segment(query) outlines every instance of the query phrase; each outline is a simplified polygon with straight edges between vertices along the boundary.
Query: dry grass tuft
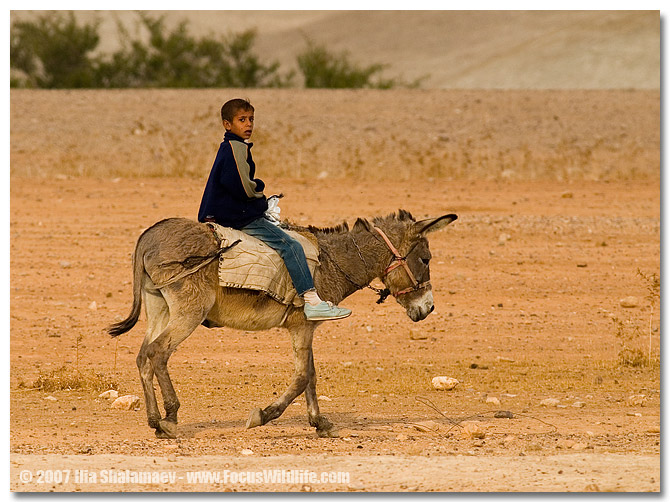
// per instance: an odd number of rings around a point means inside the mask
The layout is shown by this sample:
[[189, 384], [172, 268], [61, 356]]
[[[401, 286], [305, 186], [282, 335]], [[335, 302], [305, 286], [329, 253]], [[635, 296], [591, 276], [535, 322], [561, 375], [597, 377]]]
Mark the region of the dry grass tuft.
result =
[[106, 375], [94, 372], [90, 370], [78, 370], [64, 364], [63, 366], [48, 373], [41, 373], [33, 383], [31, 387], [48, 392], [62, 390], [91, 390], [100, 392], [111, 389], [118, 390], [119, 386], [117, 382], [112, 378]]

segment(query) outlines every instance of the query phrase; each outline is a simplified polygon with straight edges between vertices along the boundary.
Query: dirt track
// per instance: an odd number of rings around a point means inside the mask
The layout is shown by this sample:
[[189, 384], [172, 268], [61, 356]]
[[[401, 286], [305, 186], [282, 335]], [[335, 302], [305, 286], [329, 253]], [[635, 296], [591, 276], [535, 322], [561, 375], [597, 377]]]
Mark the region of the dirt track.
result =
[[[273, 424], [252, 430], [242, 429], [250, 408], [267, 405], [289, 382], [292, 367], [288, 336], [280, 330], [258, 333], [199, 327], [170, 360], [171, 375], [181, 402], [179, 440], [155, 440], [143, 411], [115, 411], [92, 390], [46, 392], [30, 388], [39, 376], [63, 366], [100, 372], [117, 382], [121, 392], [142, 395], [134, 359], [142, 337], [144, 321], [117, 343], [104, 333], [105, 326], [128, 313], [131, 295], [130, 255], [141, 230], [166, 216], [195, 216], [204, 180], [184, 178], [75, 178], [59, 175], [57, 165], [48, 176], [11, 178], [11, 307], [11, 489], [16, 490], [106, 490], [112, 486], [21, 484], [18, 473], [50, 465], [99, 470], [108, 465], [131, 469], [151, 464], [166, 470], [278, 468], [351, 469], [352, 483], [327, 488], [336, 490], [573, 491], [593, 490], [642, 491], [660, 489], [660, 392], [658, 307], [651, 313], [645, 282], [637, 275], [638, 269], [647, 275], [660, 272], [660, 193], [658, 180], [538, 182], [427, 179], [358, 183], [327, 178], [317, 181], [264, 176], [270, 192], [284, 191], [282, 215], [295, 221], [325, 226], [405, 209], [420, 217], [456, 212], [460, 220], [431, 237], [431, 273], [437, 311], [415, 325], [391, 299], [379, 307], [371, 291], [360, 291], [342, 303], [355, 311], [350, 319], [320, 327], [314, 343], [321, 409], [340, 429], [341, 439], [318, 440], [308, 426], [302, 397]], [[635, 367], [619, 364], [624, 342], [646, 356], [651, 318], [652, 366]], [[258, 490], [260, 486], [187, 485], [151, 486], [159, 490]], [[451, 392], [432, 390], [429, 380], [436, 375], [454, 376], [462, 383]], [[12, 119], [12, 149], [30, 135], [30, 123]], [[484, 437], [470, 438], [453, 420], [476, 422]], [[277, 490], [324, 489], [308, 482], [269, 487]], [[12, 153], [12, 172], [30, 159], [29, 152]], [[498, 409], [513, 411], [514, 420], [492, 418]], [[635, 295], [639, 306], [625, 309], [619, 300]], [[416, 400], [427, 397], [448, 419]], [[546, 398], [559, 399], [557, 406], [542, 406]], [[426, 338], [410, 339], [410, 329]], [[610, 161], [622, 153], [610, 148]], [[125, 485], [125, 491], [146, 487]]]

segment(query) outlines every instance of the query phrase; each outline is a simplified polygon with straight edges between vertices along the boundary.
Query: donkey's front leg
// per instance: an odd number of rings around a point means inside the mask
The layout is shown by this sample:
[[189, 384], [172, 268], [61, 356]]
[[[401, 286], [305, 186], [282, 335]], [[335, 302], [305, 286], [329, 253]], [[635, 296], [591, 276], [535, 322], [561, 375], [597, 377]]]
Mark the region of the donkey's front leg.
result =
[[339, 434], [331, 422], [324, 416], [320, 414], [316, 391], [316, 374], [313, 357], [313, 350], [310, 350], [309, 358], [309, 362], [311, 369], [310, 373], [311, 377], [305, 390], [305, 395], [307, 407], [308, 417], [310, 425], [316, 428], [317, 435], [320, 437], [339, 437]]
[[257, 408], [251, 412], [246, 424], [247, 429], [263, 425], [274, 419], [278, 418], [295, 398], [304, 392], [311, 378], [313, 371], [313, 365], [310, 365], [311, 350], [314, 327], [307, 322], [303, 322], [288, 328], [291, 334], [295, 370], [293, 379], [286, 391], [273, 403], [264, 409]]

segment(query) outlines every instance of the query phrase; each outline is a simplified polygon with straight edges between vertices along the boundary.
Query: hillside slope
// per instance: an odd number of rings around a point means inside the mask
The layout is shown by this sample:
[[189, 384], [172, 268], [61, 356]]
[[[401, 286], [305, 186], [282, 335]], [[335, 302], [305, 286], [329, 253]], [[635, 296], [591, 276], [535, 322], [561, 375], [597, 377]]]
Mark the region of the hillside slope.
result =
[[[280, 61], [285, 71], [296, 67], [296, 56], [305, 48], [307, 39], [326, 46], [331, 52], [347, 51], [352, 59], [361, 64], [388, 63], [387, 76], [401, 76], [408, 81], [423, 77], [422, 88], [558, 89], [596, 89], [621, 88], [658, 89], [660, 84], [660, 15], [658, 11], [152, 11], [166, 17], [169, 26], [187, 18], [192, 33], [206, 34], [238, 32], [250, 28], [258, 29], [256, 50], [264, 61]], [[118, 47], [116, 21], [132, 27], [137, 17], [133, 11], [78, 11], [76, 15], [83, 19], [101, 18], [102, 51]], [[33, 14], [38, 11], [12, 11], [12, 19]]]

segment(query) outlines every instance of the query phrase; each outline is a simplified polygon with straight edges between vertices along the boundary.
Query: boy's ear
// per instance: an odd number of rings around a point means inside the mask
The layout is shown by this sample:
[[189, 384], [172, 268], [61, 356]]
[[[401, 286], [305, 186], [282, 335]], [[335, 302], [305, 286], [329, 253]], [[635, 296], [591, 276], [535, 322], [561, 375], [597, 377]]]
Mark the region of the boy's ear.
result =
[[223, 126], [226, 131], [229, 131], [232, 127], [232, 125], [228, 120], [224, 119], [222, 121]]

